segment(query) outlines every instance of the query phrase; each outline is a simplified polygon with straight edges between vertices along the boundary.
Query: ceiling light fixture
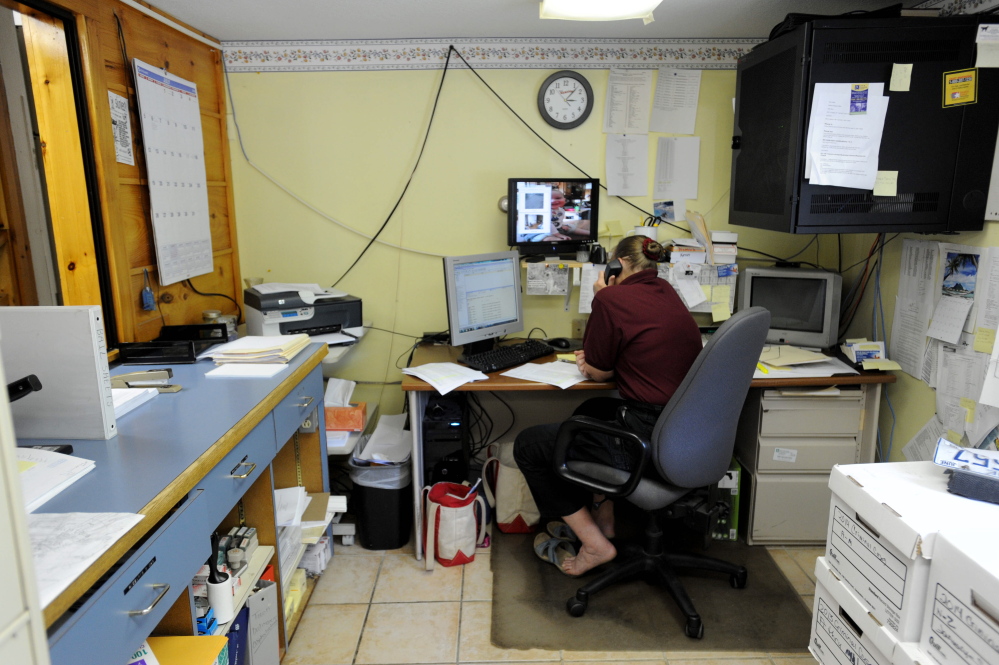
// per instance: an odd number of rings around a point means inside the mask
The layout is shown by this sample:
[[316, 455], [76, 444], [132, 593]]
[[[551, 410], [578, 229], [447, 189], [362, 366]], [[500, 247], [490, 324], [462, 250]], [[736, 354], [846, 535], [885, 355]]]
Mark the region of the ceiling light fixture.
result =
[[596, 21], [619, 20], [641, 18], [646, 25], [654, 20], [652, 12], [660, 4], [661, 0], [541, 0], [540, 7], [540, 18], [545, 19]]

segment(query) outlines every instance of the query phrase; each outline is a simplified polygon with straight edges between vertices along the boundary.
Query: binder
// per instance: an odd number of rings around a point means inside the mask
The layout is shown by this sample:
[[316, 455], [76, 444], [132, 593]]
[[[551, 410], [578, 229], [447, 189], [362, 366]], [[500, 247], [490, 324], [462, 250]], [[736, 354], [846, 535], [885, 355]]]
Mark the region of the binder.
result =
[[117, 434], [101, 308], [95, 306], [33, 306], [29, 307], [0, 307], [0, 353], [6, 377], [11, 380], [35, 373], [43, 388], [11, 404], [15, 434], [20, 439], [109, 439]]

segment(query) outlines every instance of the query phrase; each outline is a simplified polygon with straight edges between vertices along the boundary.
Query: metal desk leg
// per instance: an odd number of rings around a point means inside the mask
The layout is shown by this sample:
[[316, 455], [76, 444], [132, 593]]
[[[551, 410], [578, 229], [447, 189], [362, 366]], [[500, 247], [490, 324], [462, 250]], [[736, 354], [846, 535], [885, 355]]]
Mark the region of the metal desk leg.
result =
[[426, 408], [431, 393], [427, 391], [409, 391], [409, 400], [410, 423], [413, 445], [411, 457], [412, 465], [412, 479], [414, 515], [414, 528], [416, 541], [414, 545], [417, 560], [422, 560], [423, 556], [422, 513], [422, 491], [424, 474], [423, 461], [423, 450], [422, 415]]

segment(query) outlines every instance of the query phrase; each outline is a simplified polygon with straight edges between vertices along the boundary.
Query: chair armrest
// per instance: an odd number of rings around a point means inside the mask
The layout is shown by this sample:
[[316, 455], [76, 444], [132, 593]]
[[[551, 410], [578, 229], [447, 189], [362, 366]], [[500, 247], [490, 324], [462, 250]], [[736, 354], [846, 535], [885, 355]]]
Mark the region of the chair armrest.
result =
[[[555, 471], [564, 479], [590, 489], [595, 493], [603, 494], [613, 497], [625, 497], [633, 492], [642, 478], [645, 467], [650, 457], [651, 449], [649, 441], [635, 433], [614, 423], [599, 420], [585, 416], [574, 416], [563, 422], [558, 431], [554, 453], [554, 461]], [[569, 467], [570, 462], [584, 462], [570, 459], [569, 454], [578, 436], [586, 432], [596, 432], [620, 439], [632, 462], [631, 471], [616, 470], [618, 474], [630, 474], [625, 482], [616, 484], [603, 479], [584, 474]]]

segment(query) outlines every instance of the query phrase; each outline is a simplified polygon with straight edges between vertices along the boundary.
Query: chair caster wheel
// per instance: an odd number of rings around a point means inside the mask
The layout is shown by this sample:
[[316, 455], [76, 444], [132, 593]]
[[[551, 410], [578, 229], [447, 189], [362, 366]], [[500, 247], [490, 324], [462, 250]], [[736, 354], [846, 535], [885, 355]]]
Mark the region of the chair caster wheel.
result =
[[569, 614], [574, 617], [579, 617], [583, 616], [587, 608], [587, 602], [581, 600], [575, 596], [573, 596], [566, 601], [566, 608]]
[[699, 617], [692, 617], [687, 620], [684, 630], [685, 635], [693, 639], [703, 639], [704, 627]]
[[743, 589], [747, 586], [748, 571], [743, 567], [739, 572], [735, 573], [730, 576], [730, 585], [736, 589]]

